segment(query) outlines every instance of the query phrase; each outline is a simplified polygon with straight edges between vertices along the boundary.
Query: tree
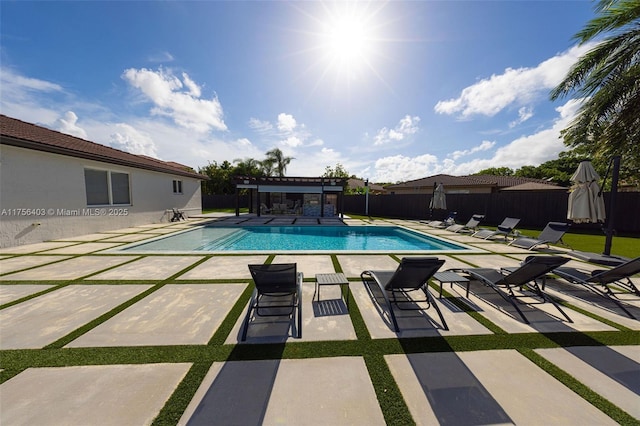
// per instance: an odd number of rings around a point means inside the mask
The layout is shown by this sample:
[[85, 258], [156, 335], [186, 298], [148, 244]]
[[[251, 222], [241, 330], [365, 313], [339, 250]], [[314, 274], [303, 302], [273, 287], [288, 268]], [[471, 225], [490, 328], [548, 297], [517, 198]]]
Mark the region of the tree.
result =
[[267, 157], [265, 161], [271, 164], [276, 169], [274, 170], [277, 174], [277, 176], [281, 177], [285, 176], [286, 167], [289, 165], [293, 157], [285, 157], [282, 151], [278, 148], [274, 148], [266, 153]]
[[562, 81], [550, 94], [552, 101], [573, 93], [584, 100], [575, 119], [562, 133], [565, 145], [583, 148], [581, 152], [589, 153], [591, 158], [606, 162], [614, 155], [622, 156], [621, 179], [638, 184], [639, 177], [637, 172], [640, 168], [640, 86], [640, 2], [636, 0], [600, 0], [596, 6], [597, 16], [573, 37], [582, 45], [601, 36], [607, 34], [596, 46], [579, 59]]
[[[514, 176], [541, 179], [547, 180], [559, 186], [570, 186], [570, 178], [577, 168], [580, 161], [587, 157], [580, 155], [573, 150], [566, 152], [560, 152], [558, 159], [550, 160], [537, 166], [523, 166], [515, 171]], [[606, 166], [602, 168], [598, 165], [597, 169], [605, 172]]]
[[337, 163], [334, 169], [329, 166], [326, 166], [325, 171], [322, 177], [337, 178], [349, 178], [351, 177], [347, 171], [341, 163]]
[[505, 167], [491, 167], [493, 168], [488, 168], [480, 171], [474, 174], [475, 175], [483, 175], [504, 176], [511, 176], [515, 173], [514, 172], [511, 168]]
[[216, 162], [210, 163], [206, 166], [198, 169], [198, 173], [209, 176], [209, 181], [202, 181], [202, 193], [205, 195], [220, 194], [235, 194], [235, 188], [232, 179], [235, 174], [235, 168], [232, 167], [232, 164], [225, 160], [220, 166]]
[[236, 165], [234, 171], [235, 175], [258, 177], [263, 175], [262, 162], [259, 161], [252, 158], [247, 158], [243, 160], [239, 159], [235, 159], [234, 162]]

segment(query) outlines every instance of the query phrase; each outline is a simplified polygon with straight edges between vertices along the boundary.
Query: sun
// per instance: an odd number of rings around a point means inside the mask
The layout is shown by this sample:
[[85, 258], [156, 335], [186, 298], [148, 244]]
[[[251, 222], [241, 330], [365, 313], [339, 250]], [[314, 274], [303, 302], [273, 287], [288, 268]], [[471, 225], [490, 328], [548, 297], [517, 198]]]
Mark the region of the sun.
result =
[[333, 60], [345, 65], [353, 64], [366, 59], [369, 39], [365, 27], [362, 22], [352, 16], [344, 16], [328, 24], [325, 35], [326, 39], [326, 43], [325, 47], [327, 55]]
[[367, 68], [372, 66], [372, 62], [374, 58], [374, 49], [376, 42], [376, 26], [374, 22], [375, 10], [362, 6], [362, 3], [354, 2], [345, 2], [343, 3], [334, 3], [334, 8], [325, 8], [326, 16], [321, 20], [320, 41], [320, 49], [327, 68], [332, 70], [336, 74], [352, 78], [355, 77]]

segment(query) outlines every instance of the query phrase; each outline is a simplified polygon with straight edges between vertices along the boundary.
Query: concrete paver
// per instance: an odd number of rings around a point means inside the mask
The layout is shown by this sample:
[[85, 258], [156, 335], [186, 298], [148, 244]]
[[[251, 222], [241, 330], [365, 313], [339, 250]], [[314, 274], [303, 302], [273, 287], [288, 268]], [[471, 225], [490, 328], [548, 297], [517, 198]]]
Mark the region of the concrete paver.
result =
[[92, 253], [113, 248], [122, 244], [118, 243], [95, 242], [97, 243], [85, 243], [46, 251], [45, 254], [85, 254]]
[[276, 255], [272, 263], [297, 263], [297, 272], [303, 272], [305, 278], [314, 278], [317, 273], [334, 273], [335, 271], [330, 255]]
[[119, 235], [101, 240], [103, 242], [119, 242], [123, 243], [128, 242], [128, 243], [141, 241], [153, 237], [153, 235], [145, 233], [134, 233], [130, 234]]
[[0, 340], [2, 344], [2, 349], [15, 349], [40, 348], [51, 343], [112, 309], [150, 287], [145, 285], [106, 285], [102, 286], [88, 285], [70, 285], [0, 311]]
[[50, 241], [39, 243], [19, 246], [0, 248], [0, 254], [25, 254], [42, 252], [43, 251], [58, 248], [72, 245], [77, 243], [72, 242], [56, 241]]
[[0, 260], [0, 274], [5, 274], [16, 271], [46, 264], [67, 259], [71, 256], [46, 256], [22, 256], [5, 259]]
[[[583, 347], [539, 349], [535, 351], [582, 382], [593, 390], [618, 406], [636, 418], [640, 420], [640, 382], [637, 377], [640, 370], [640, 346], [621, 347], [625, 354], [620, 353], [617, 347], [601, 347]], [[597, 361], [601, 361], [600, 366]], [[631, 358], [635, 355], [635, 359]]]
[[74, 280], [111, 267], [130, 261], [137, 257], [121, 256], [82, 256], [56, 263], [2, 276], [1, 280]]
[[398, 266], [400, 264], [389, 255], [338, 255], [337, 258], [345, 275], [349, 278], [359, 278], [361, 273], [366, 270], [395, 270]]
[[173, 345], [207, 344], [245, 288], [247, 284], [181, 284], [177, 285], [167, 285], [68, 344], [67, 347], [99, 347], [122, 346]]
[[80, 235], [67, 238], [60, 238], [53, 241], [61, 241], [66, 242], [64, 241], [75, 242], [90, 242], [112, 237], [115, 235], [111, 233], [94, 233], [92, 234]]
[[205, 280], [218, 279], [250, 279], [251, 275], [247, 266], [249, 264], [262, 264], [267, 260], [267, 255], [250, 255], [246, 256], [219, 256], [211, 258], [185, 273], [176, 278], [182, 280], [201, 279]]
[[40, 292], [53, 287], [52, 285], [30, 284], [22, 284], [20, 285], [0, 285], [0, 305]]
[[195, 263], [203, 257], [201, 256], [173, 256], [169, 257], [159, 256], [147, 256], [130, 263], [90, 277], [91, 280], [158, 280], [167, 279], [181, 270]]
[[0, 397], [2, 401], [2, 410], [0, 410], [0, 424], [7, 425], [145, 425], [150, 424], [162, 408], [176, 387], [186, 374], [191, 364], [185, 363], [169, 364], [115, 365], [93, 366], [78, 366], [54, 368], [30, 368], [4, 383], [0, 387]]
[[238, 361], [214, 364], [179, 422], [180, 425], [193, 424], [259, 424], [268, 425], [285, 424], [308, 425], [385, 425], [384, 419], [381, 411], [363, 359], [359, 357], [338, 357], [332, 358], [289, 360]]
[[493, 350], [456, 353], [430, 353], [403, 355], [389, 355], [385, 357], [417, 424], [497, 424], [512, 423], [520, 425], [565, 424], [615, 424], [614, 421], [542, 370], [515, 350]]

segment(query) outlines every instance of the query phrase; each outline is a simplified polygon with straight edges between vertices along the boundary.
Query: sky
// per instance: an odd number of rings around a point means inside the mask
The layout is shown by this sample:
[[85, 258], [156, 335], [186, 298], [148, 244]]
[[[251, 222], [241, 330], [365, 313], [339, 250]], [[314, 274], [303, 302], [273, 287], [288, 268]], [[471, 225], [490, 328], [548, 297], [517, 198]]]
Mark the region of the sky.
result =
[[580, 56], [594, 45], [578, 45], [573, 37], [594, 15], [592, 1], [407, 1], [379, 2], [194, 1], [178, 2], [132, 1], [0, 1], [0, 113], [129, 152], [181, 163], [197, 169], [216, 162], [266, 158], [266, 152], [276, 147], [291, 159], [286, 176], [318, 176], [339, 164], [350, 174], [378, 183], [397, 183], [438, 174], [467, 175], [491, 167], [537, 166], [566, 150], [559, 135], [576, 114], [580, 101], [570, 96], [551, 102], [549, 94]]

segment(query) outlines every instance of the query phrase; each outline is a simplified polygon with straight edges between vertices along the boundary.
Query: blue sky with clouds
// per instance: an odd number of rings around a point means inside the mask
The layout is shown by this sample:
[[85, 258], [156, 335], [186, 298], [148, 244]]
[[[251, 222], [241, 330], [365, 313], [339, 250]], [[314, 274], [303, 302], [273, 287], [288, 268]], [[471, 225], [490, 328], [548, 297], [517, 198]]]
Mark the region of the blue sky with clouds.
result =
[[248, 158], [263, 159], [267, 151], [276, 147], [293, 158], [286, 172], [290, 176], [314, 176], [340, 162], [350, 173], [379, 183], [404, 181], [441, 173], [464, 175], [489, 167], [536, 165], [554, 158], [564, 149], [559, 133], [575, 115], [579, 101], [568, 98], [551, 103], [548, 94], [589, 46], [577, 46], [572, 38], [593, 16], [593, 1], [544, 1], [300, 2], [135, 2], [123, 1], [93, 2], [1, 2], [1, 64], [1, 113], [123, 150], [198, 167], [213, 162]]

